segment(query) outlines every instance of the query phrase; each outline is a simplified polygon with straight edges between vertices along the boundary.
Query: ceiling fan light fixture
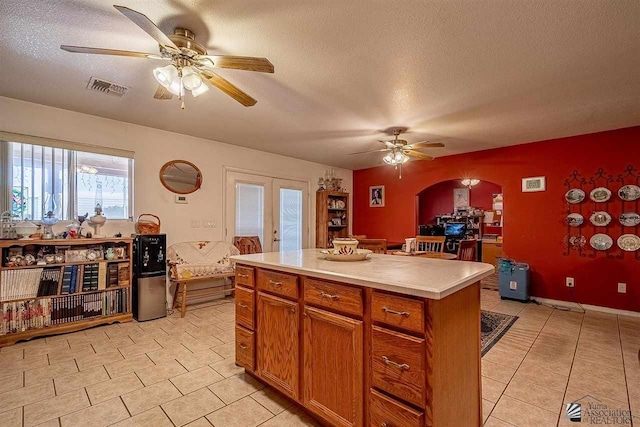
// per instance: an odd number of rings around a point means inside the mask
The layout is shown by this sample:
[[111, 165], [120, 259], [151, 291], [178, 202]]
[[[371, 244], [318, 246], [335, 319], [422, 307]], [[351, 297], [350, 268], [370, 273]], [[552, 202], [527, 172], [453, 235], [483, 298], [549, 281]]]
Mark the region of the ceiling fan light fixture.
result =
[[475, 179], [467, 178], [461, 181], [462, 185], [466, 186], [470, 188], [478, 184], [479, 184], [480, 180], [479, 179]]
[[177, 96], [181, 96], [183, 93], [183, 89], [182, 80], [180, 76], [176, 75], [171, 81], [167, 88], [171, 93]]
[[186, 89], [192, 91], [198, 89], [202, 84], [202, 80], [197, 71], [191, 66], [187, 66], [182, 69], [182, 83]]
[[386, 154], [388, 155], [384, 156], [383, 161], [385, 164], [392, 165], [396, 163], [394, 163], [395, 159], [391, 154]]
[[192, 90], [191, 94], [192, 92], [193, 97], [197, 97], [209, 91], [209, 88], [203, 81], [202, 84], [197, 88], [193, 90]]
[[166, 88], [168, 88], [176, 77], [178, 77], [178, 71], [176, 67], [172, 64], [166, 66], [153, 69], [153, 74], [155, 78], [160, 84]]

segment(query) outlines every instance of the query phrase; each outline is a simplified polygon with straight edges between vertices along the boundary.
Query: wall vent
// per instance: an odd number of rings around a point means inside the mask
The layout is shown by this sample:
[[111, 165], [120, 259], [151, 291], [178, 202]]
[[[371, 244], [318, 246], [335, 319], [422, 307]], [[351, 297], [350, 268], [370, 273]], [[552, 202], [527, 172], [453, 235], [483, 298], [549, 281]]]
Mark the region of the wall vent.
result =
[[92, 76], [88, 82], [87, 89], [96, 91], [107, 94], [121, 97], [127, 93], [130, 87], [128, 87], [114, 83], [104, 80], [96, 78]]

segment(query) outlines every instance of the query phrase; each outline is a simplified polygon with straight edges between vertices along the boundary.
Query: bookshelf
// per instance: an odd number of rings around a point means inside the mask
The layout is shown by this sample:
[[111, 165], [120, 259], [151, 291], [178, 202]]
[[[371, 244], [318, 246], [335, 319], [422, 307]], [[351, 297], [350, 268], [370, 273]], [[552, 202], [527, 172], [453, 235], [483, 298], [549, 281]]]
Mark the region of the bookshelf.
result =
[[349, 193], [324, 190], [316, 192], [316, 248], [331, 248], [333, 239], [348, 237], [349, 233]]
[[132, 321], [132, 238], [123, 237], [108, 239], [0, 240], [0, 347], [36, 337], [77, 331], [99, 325]]

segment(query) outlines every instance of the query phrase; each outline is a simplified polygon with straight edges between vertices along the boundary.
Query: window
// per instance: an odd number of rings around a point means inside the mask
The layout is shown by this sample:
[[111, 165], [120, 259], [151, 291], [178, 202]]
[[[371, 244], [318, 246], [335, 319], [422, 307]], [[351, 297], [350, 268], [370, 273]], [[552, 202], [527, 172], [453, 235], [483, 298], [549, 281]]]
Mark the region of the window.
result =
[[264, 190], [264, 186], [260, 185], [244, 183], [236, 183], [236, 224], [235, 228], [237, 236], [258, 236], [261, 242], [264, 242]]
[[99, 203], [108, 219], [126, 219], [132, 216], [132, 172], [133, 162], [131, 158], [49, 146], [43, 146], [18, 142], [0, 142], [0, 146], [6, 155], [1, 157], [7, 164], [9, 173], [3, 184], [11, 194], [11, 203], [8, 207], [18, 219], [40, 220], [48, 211], [52, 211], [58, 219], [68, 220], [87, 213], [92, 214]]

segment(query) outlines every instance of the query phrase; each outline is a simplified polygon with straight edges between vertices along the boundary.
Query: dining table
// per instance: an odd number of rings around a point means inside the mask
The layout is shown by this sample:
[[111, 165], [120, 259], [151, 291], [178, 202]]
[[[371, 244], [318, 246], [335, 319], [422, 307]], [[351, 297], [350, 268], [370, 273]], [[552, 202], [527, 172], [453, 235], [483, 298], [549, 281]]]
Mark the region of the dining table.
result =
[[393, 255], [404, 256], [411, 256], [427, 258], [449, 260], [456, 260], [458, 255], [444, 252], [426, 251], [416, 251], [412, 254], [404, 251], [395, 251], [390, 253]]

